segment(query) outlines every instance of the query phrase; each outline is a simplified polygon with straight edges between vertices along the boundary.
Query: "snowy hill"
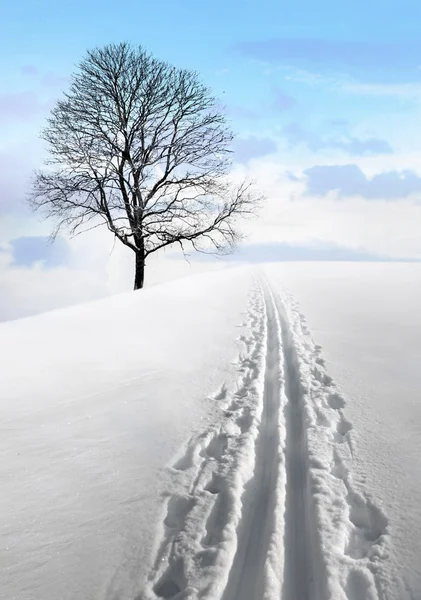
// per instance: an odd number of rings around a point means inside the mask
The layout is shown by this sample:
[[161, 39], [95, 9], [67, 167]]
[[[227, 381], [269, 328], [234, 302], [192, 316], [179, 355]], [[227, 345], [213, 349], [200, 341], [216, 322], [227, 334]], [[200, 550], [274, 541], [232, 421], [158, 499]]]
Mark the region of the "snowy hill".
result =
[[[10, 600], [149, 600], [163, 598], [325, 600], [401, 599], [421, 597], [421, 585], [417, 573], [421, 550], [407, 530], [421, 533], [421, 519], [413, 495], [421, 491], [421, 481], [413, 482], [405, 505], [406, 529], [396, 494], [387, 475], [388, 456], [374, 455], [359, 437], [358, 428], [384, 443], [386, 432], [375, 433], [382, 416], [364, 370], [359, 368], [359, 392], [345, 375], [356, 368], [344, 349], [348, 342], [356, 355], [365, 330], [359, 325], [363, 314], [380, 328], [391, 316], [385, 309], [375, 312], [376, 303], [357, 306], [348, 295], [359, 297], [363, 283], [368, 291], [390, 281], [390, 269], [374, 282], [373, 275], [394, 265], [350, 265], [296, 265], [243, 268], [199, 275], [144, 290], [0, 325], [0, 444], [2, 493], [0, 500], [0, 597]], [[420, 418], [420, 408], [400, 398], [393, 408], [396, 431], [410, 434], [406, 405]], [[403, 287], [420, 275], [418, 265], [399, 265]], [[381, 376], [381, 350], [377, 353], [373, 328], [369, 358]], [[348, 286], [334, 286], [339, 276]], [[309, 325], [300, 314], [304, 306]], [[395, 458], [393, 439], [388, 449]], [[396, 390], [402, 384], [395, 373]], [[406, 469], [403, 450], [400, 467]], [[340, 294], [347, 288], [348, 302]]]

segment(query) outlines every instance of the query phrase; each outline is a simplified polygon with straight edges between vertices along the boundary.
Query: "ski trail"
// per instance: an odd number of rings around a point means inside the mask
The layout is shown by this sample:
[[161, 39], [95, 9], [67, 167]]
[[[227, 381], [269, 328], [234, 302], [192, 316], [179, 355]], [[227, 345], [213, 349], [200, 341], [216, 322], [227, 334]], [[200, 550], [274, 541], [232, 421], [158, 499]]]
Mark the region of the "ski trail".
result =
[[389, 553], [388, 520], [374, 500], [354, 485], [352, 477], [353, 447], [353, 427], [343, 414], [347, 404], [327, 372], [320, 348], [313, 341], [302, 316], [292, 298], [276, 291], [264, 280], [252, 292], [245, 325], [248, 331], [239, 338], [242, 348], [236, 363], [238, 377], [236, 387], [223, 384], [212, 397], [223, 418], [216, 427], [211, 427], [190, 440], [170, 468], [174, 482], [165, 499], [155, 553], [148, 580], [136, 600], [387, 600], [387, 558]]
[[263, 399], [263, 407], [258, 436], [256, 440], [256, 458], [253, 476], [246, 486], [243, 496], [241, 523], [238, 531], [237, 550], [230, 572], [227, 586], [223, 595], [223, 600], [255, 600], [264, 597], [266, 586], [266, 562], [273, 532], [275, 528], [276, 486], [279, 445], [278, 420], [280, 398], [280, 363], [279, 325], [272, 296], [266, 289], [265, 294], [266, 320], [266, 348]]
[[307, 445], [304, 431], [301, 386], [299, 373], [293, 357], [292, 344], [283, 312], [280, 311], [282, 327], [282, 342], [285, 376], [285, 392], [288, 400], [284, 411], [286, 426], [286, 481], [285, 532], [285, 558], [284, 579], [282, 597], [289, 600], [309, 600], [315, 597], [312, 593], [312, 565], [309, 517], [307, 503], [307, 490], [308, 460]]
[[[382, 511], [364, 490], [355, 488], [352, 477], [353, 448], [352, 425], [343, 414], [346, 403], [326, 370], [320, 347], [313, 343], [304, 319], [293, 300], [283, 294], [275, 297], [282, 320], [287, 394], [289, 402], [286, 408], [287, 436], [286, 454], [287, 462], [287, 495], [285, 519], [286, 532], [285, 539], [285, 574], [282, 600], [332, 599], [351, 600], [384, 600], [388, 599], [387, 584], [391, 574], [386, 561], [389, 554], [388, 520]], [[298, 476], [299, 482], [291, 487]]]

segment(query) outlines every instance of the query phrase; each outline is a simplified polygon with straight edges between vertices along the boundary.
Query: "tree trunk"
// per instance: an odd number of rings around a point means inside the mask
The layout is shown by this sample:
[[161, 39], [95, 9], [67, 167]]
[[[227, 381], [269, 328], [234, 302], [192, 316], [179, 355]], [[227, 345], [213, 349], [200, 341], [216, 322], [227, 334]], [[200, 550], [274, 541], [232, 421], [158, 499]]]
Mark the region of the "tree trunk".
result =
[[135, 252], [135, 269], [134, 290], [143, 288], [144, 282], [145, 259], [144, 254], [144, 250], [140, 249]]

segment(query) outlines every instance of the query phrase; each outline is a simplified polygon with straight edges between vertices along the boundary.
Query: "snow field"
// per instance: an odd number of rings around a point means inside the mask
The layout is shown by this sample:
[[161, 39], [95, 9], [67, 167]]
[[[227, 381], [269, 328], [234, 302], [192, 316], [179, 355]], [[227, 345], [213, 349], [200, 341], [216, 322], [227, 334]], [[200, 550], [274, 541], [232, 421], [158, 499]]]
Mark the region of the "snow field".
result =
[[[398, 503], [387, 480], [388, 504], [381, 500], [381, 488], [373, 485], [375, 469], [367, 486], [357, 467], [362, 445], [387, 437], [387, 448], [396, 449], [392, 435], [367, 418], [363, 408], [380, 413], [369, 396], [343, 395], [331, 377], [332, 353], [328, 367], [293, 296], [284, 292], [285, 282], [276, 266], [254, 275], [248, 268], [200, 276], [86, 305], [1, 325], [0, 350], [2, 369], [0, 376], [0, 477], [3, 493], [0, 497], [0, 597], [9, 600], [187, 600], [415, 600], [410, 583], [402, 574], [406, 553], [396, 551]], [[340, 318], [330, 330], [330, 314], [325, 314], [324, 328], [335, 333], [342, 322], [346, 341], [352, 343], [352, 318]], [[400, 461], [402, 473], [416, 471], [416, 453]], [[313, 279], [305, 282], [306, 315], [311, 312]], [[415, 434], [404, 419], [401, 425], [406, 434]], [[370, 425], [374, 436], [356, 434]], [[324, 303], [323, 291], [319, 291], [319, 305]], [[411, 513], [416, 532], [416, 510]]]
[[25, 319], [0, 324], [0, 584], [0, 598], [7, 600], [133, 600], [142, 588], [154, 548], [155, 526], [159, 520], [162, 494], [168, 490], [171, 475], [164, 468], [185, 441], [221, 418], [215, 403], [205, 397], [225, 380], [230, 387], [237, 377], [231, 364], [239, 350], [235, 338], [246, 307], [253, 274], [247, 269], [237, 269], [232, 273], [227, 271], [191, 277], [134, 293], [126, 294]]
[[145, 588], [136, 600], [200, 598], [212, 600], [248, 600], [281, 598], [287, 600], [381, 600], [387, 597], [387, 581], [383, 580], [383, 569], [388, 557], [388, 520], [371, 500], [355, 490], [352, 483], [352, 426], [343, 415], [345, 402], [326, 370], [320, 349], [312, 340], [303, 317], [291, 297], [278, 293], [266, 278], [262, 279], [251, 295], [246, 324], [249, 333], [240, 337], [243, 347], [237, 362], [238, 380], [236, 388], [222, 387], [213, 399], [225, 413], [221, 426], [208, 429], [191, 440], [170, 468], [173, 482], [165, 504], [155, 556]]

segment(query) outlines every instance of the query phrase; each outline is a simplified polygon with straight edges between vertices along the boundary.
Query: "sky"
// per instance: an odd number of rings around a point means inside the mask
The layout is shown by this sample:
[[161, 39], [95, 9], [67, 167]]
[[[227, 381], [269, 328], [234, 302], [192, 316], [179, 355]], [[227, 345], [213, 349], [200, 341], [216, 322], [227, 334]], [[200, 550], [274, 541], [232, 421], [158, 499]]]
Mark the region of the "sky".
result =
[[[241, 0], [202, 2], [166, 0], [156, 3], [127, 0], [121, 8], [107, 0], [22, 0], [2, 5], [0, 27], [0, 271], [0, 320], [15, 318], [129, 289], [132, 284], [132, 255], [112, 241], [108, 232], [98, 230], [73, 239], [64, 233], [53, 245], [47, 240], [53, 225], [30, 212], [25, 203], [33, 169], [41, 168], [46, 156], [39, 134], [52, 107], [69, 85], [69, 77], [87, 50], [120, 40], [141, 46], [178, 67], [196, 70], [224, 106], [236, 137], [234, 142], [235, 174], [252, 178], [267, 198], [258, 218], [243, 225], [247, 238], [235, 260], [421, 260], [421, 5], [414, 1], [304, 1], [292, 3], [267, 0]], [[191, 259], [190, 264], [169, 250], [147, 263], [146, 284], [150, 284], [203, 268], [217, 268], [222, 262]]]

